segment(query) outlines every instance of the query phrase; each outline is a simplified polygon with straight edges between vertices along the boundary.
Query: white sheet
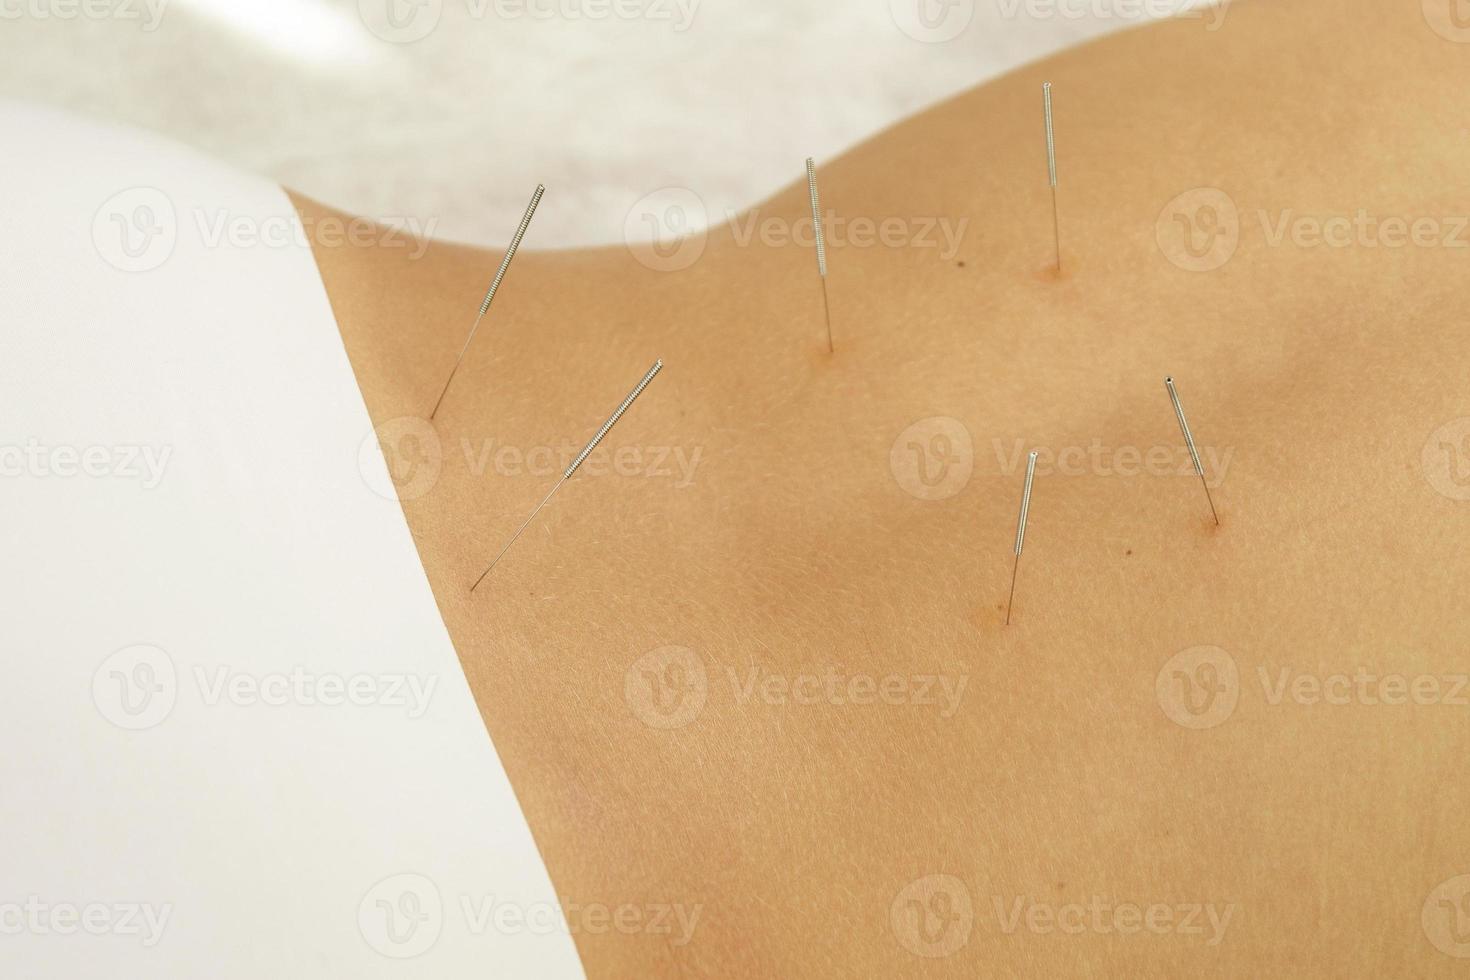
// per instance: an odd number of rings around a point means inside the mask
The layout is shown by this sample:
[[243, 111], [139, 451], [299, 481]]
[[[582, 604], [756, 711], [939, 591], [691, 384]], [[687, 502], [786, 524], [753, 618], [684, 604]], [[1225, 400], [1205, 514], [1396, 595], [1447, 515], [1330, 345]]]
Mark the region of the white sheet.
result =
[[[0, 19], [0, 95], [27, 95], [164, 132], [356, 214], [431, 225], [448, 238], [504, 247], [536, 183], [549, 189], [526, 243], [529, 248], [622, 243], [630, 230], [645, 232], [645, 197], [663, 188], [683, 188], [701, 203], [680, 213], [691, 228], [716, 223], [802, 178], [806, 156], [825, 164], [853, 145], [934, 102], [1089, 38], [1199, 6], [1199, 0], [584, 0], [115, 0], [91, 16]], [[1198, 21], [1229, 44], [1228, 10]], [[1019, 107], [1032, 126], [1040, 126], [1039, 94]], [[383, 31], [390, 10], [405, 30]]]
[[[0, 451], [4, 676], [0, 683], [0, 976], [21, 978], [572, 977], [582, 973], [542, 862], [470, 695], [398, 505], [372, 491], [388, 481], [381, 455], [358, 451], [372, 430], [307, 245], [278, 234], [296, 227], [283, 192], [154, 138], [84, 124], [28, 107], [0, 103]], [[223, 216], [247, 233], [207, 244]], [[252, 227], [279, 243], [248, 245]], [[136, 247], [122, 250], [120, 216]]]

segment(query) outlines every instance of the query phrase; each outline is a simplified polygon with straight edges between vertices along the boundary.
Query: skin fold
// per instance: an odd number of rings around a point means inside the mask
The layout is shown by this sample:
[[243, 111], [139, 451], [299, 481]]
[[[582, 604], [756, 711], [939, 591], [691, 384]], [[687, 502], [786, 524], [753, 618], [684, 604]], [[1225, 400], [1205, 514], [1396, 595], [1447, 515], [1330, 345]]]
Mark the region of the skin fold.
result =
[[[519, 254], [433, 425], [426, 422], [501, 254], [453, 245], [316, 248], [323, 279], [446, 624], [561, 896], [590, 976], [1462, 976], [1470, 947], [1470, 782], [1470, 618], [1470, 359], [1466, 336], [1470, 148], [1463, 103], [1470, 53], [1415, 0], [1273, 0], [1125, 32], [1011, 74], [916, 116], [819, 169], [829, 240], [835, 355], [828, 352], [804, 180], [703, 238], [698, 253], [620, 248]], [[476, 592], [469, 587], [656, 357], [667, 367]], [[1041, 81], [1054, 83], [1063, 263], [1056, 271], [1041, 119]], [[1026, 452], [1041, 452], [1011, 626], [1004, 625]], [[1174, 376], [1207, 465], [1221, 524], [1213, 522], [1162, 382]], [[308, 219], [332, 212], [297, 197]], [[869, 244], [862, 221], [891, 233]]]

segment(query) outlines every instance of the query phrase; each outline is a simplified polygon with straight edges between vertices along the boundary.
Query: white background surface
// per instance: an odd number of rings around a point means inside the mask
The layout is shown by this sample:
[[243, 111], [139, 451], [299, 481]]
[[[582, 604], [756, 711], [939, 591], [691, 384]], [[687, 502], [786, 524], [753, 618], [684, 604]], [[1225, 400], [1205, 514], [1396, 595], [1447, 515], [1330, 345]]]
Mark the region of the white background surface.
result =
[[[507, 242], [537, 181], [549, 187], [527, 247], [617, 242], [638, 199], [666, 186], [692, 188], [714, 222], [801, 177], [805, 157], [828, 158], [922, 107], [1077, 41], [1195, 5], [1192, 0], [95, 0], [114, 15], [63, 19], [59, 12], [80, 0], [0, 0], [0, 95], [36, 99], [151, 128], [357, 214], [418, 221], [445, 237], [496, 245]], [[401, 14], [404, 31], [385, 29], [390, 8]], [[597, 10], [635, 10], [635, 16], [596, 15]], [[937, 27], [921, 29], [920, 11]], [[163, 7], [154, 23], [148, 4]]]
[[[310, 252], [304, 243], [210, 244], [194, 217], [223, 215], [259, 227], [293, 214], [279, 188], [130, 133], [104, 132], [0, 101], [0, 130], [27, 135], [0, 155], [0, 391], [0, 520], [3, 524], [4, 680], [0, 690], [0, 977], [60, 979], [577, 977], [581, 971], [544, 868], [465, 682], [403, 517]], [[510, 908], [524, 925], [480, 916], [489, 903]]]

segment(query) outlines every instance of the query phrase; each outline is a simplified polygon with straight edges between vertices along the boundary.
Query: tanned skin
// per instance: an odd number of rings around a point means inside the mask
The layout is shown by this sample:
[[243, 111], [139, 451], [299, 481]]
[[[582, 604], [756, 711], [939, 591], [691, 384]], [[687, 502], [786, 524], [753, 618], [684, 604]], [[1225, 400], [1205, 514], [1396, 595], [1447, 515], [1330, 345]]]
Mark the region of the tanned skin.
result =
[[[1127, 31], [983, 85], [898, 126], [821, 168], [823, 204], [843, 220], [899, 218], [913, 240], [928, 221], [968, 222], [957, 248], [831, 243], [835, 354], [829, 354], [812, 249], [743, 233], [748, 215], [710, 233], [697, 262], [673, 271], [628, 248], [520, 254], [432, 427], [425, 423], [501, 255], [466, 247], [317, 249], [317, 258], [365, 399], [405, 491], [403, 507], [460, 658], [561, 896], [590, 977], [1462, 976], [1470, 945], [1470, 785], [1470, 614], [1470, 403], [1470, 254], [1467, 116], [1470, 47], [1436, 31], [1419, 0], [1276, 0], [1232, 5], [1212, 32], [1208, 16]], [[633, 384], [661, 356], [667, 366], [609, 438], [603, 469], [578, 473], [476, 592], [469, 587]], [[1055, 85], [1063, 269], [1055, 270], [1041, 119], [1041, 82]], [[1026, 451], [1042, 450], [1012, 625], [1004, 625]], [[1208, 465], [1219, 526], [1188, 460], [1163, 382], [1174, 376]], [[809, 217], [803, 180], [753, 212], [798, 231]], [[592, 906], [635, 908], [620, 926], [583, 915]], [[1388, 219], [1430, 220], [1407, 242]]]

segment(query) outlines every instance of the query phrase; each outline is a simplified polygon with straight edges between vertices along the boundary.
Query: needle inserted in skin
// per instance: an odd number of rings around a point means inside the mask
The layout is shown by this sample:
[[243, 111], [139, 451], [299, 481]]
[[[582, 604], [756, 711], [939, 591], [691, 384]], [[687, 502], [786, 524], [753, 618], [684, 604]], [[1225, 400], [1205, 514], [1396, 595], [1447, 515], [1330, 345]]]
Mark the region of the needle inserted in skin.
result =
[[825, 321], [829, 343], [829, 353], [835, 353], [832, 328], [830, 306], [827, 283], [827, 265], [824, 227], [822, 218], [814, 160], [808, 157], [806, 164], [810, 198], [814, 224], [817, 258], [823, 293]]
[[530, 525], [566, 481], [572, 477], [577, 470], [627, 411], [642, 392], [662, 369], [664, 363], [659, 359], [570, 465], [550, 491], [540, 502], [474, 584], [470, 591], [475, 591]]
[[442, 403], [483, 319], [488, 311], [526, 232], [545, 191], [544, 185], [538, 185], [485, 297], [474, 323], [435, 405], [429, 416], [430, 422], [434, 419]]
[[1044, 113], [1048, 170], [1053, 206], [1054, 230], [1054, 240], [1057, 272], [1061, 272], [1062, 262], [1060, 249], [1059, 216], [1057, 193], [1057, 174], [1051, 91], [1051, 83], [1046, 81], [1043, 85]]
[[1038, 453], [1034, 450], [1029, 455], [1014, 550], [1013, 578], [1007, 608], [1006, 626], [1010, 625], [1020, 559], [1023, 551]]
[[1196, 471], [1200, 478], [1215, 522], [1218, 526], [1220, 522], [1205, 475], [1200, 457], [1172, 378], [1165, 378], [1165, 384]]

